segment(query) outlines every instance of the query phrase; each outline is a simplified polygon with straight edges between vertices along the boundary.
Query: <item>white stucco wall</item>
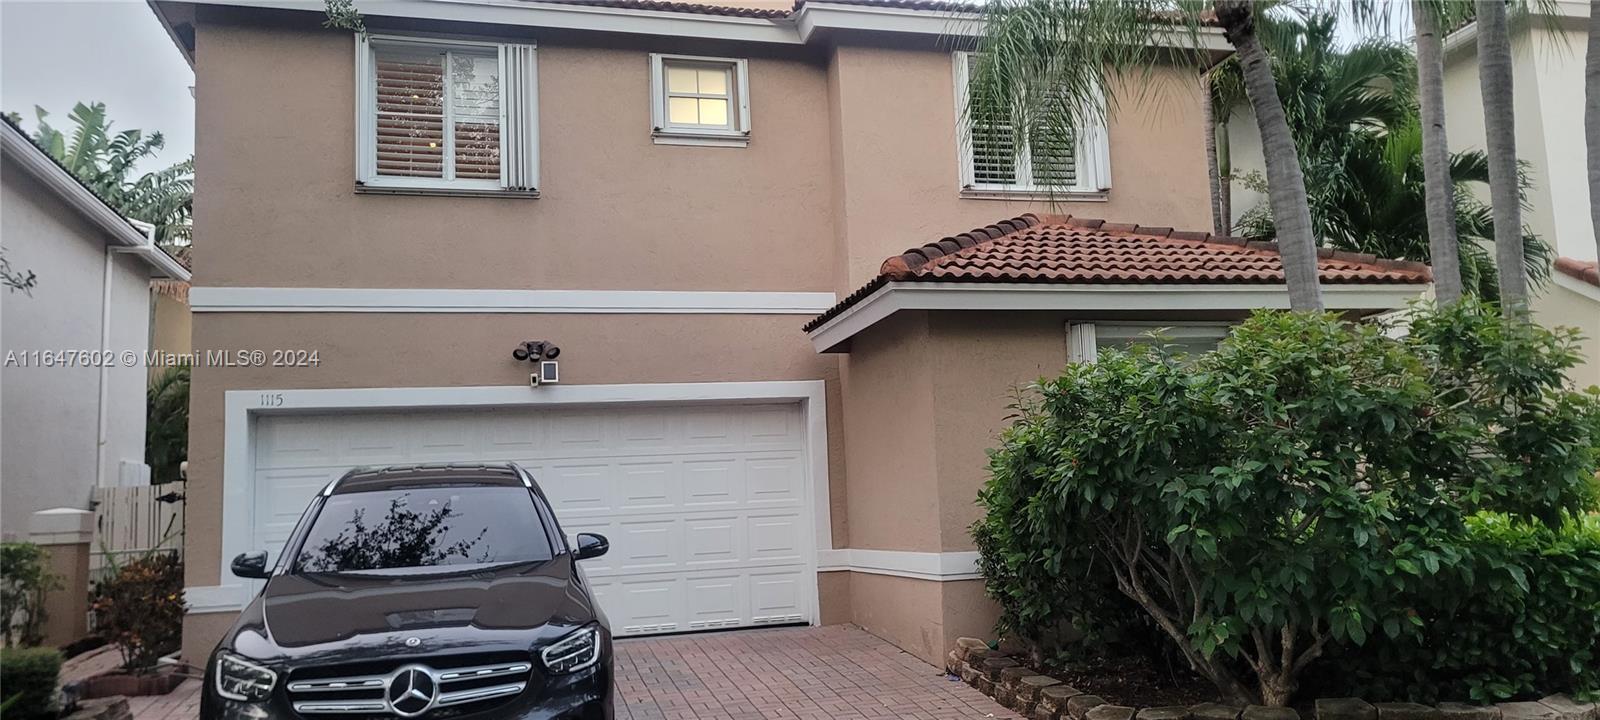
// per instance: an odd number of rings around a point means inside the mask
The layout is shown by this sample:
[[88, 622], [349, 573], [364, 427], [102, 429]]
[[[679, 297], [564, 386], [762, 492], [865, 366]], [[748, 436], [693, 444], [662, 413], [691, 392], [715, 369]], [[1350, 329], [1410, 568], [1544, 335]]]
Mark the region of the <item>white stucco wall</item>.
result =
[[[143, 463], [144, 449], [146, 371], [141, 362], [130, 368], [120, 363], [106, 372], [106, 445], [97, 448], [101, 370], [89, 367], [0, 367], [0, 535], [25, 538], [30, 513], [52, 507], [87, 508], [99, 465], [103, 484], [116, 485], [121, 461]], [[14, 269], [32, 270], [39, 278], [31, 296], [0, 291], [0, 356], [38, 350], [93, 350], [101, 346], [102, 293], [107, 245], [101, 233], [16, 166], [6, 161], [0, 176], [0, 238]], [[144, 352], [148, 345], [150, 308], [149, 267], [133, 256], [114, 255], [111, 268], [110, 350]]]
[[[1596, 255], [1589, 209], [1583, 117], [1585, 32], [1575, 19], [1538, 19], [1513, 34], [1514, 94], [1518, 158], [1526, 162], [1533, 185], [1528, 194], [1530, 206], [1523, 221], [1564, 256], [1592, 261]], [[1475, 44], [1470, 41], [1448, 52], [1445, 77], [1447, 130], [1451, 151], [1481, 150], [1486, 146]], [[1587, 15], [1587, 4], [1561, 3], [1561, 7]], [[1480, 192], [1487, 201], [1486, 187]]]

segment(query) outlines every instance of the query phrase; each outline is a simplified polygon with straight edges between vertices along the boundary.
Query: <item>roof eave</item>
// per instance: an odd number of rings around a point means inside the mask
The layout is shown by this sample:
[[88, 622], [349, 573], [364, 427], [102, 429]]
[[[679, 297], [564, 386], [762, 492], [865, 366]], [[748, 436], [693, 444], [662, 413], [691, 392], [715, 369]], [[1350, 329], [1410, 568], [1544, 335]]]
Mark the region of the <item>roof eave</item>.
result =
[[109, 244], [119, 251], [137, 256], [153, 269], [153, 276], [188, 281], [191, 274], [180, 263], [154, 244], [152, 226], [126, 218], [108, 205], [50, 157], [10, 123], [0, 123], [0, 149], [8, 160], [13, 161], [70, 207], [104, 232]]
[[[817, 353], [844, 352], [851, 338], [902, 310], [1127, 312], [1131, 311], [1180, 312], [1205, 311], [1245, 311], [1288, 308], [1288, 294], [1281, 284], [1098, 284], [890, 281], [807, 333]], [[1324, 306], [1331, 311], [1375, 314], [1401, 308], [1424, 293], [1428, 283], [1323, 284]]]

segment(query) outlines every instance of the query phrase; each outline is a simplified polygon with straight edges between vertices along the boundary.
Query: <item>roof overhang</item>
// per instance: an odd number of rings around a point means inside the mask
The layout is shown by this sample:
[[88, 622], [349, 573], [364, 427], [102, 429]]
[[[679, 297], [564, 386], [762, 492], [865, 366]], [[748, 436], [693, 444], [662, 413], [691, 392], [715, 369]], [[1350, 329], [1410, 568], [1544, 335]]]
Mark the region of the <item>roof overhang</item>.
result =
[[[807, 334], [818, 353], [844, 352], [850, 339], [900, 310], [1110, 312], [1179, 312], [1250, 311], [1258, 309], [1289, 309], [1289, 296], [1282, 285], [1188, 285], [1170, 284], [1118, 285], [925, 282], [889, 282]], [[1401, 308], [1425, 292], [1428, 284], [1368, 284], [1322, 285], [1326, 310], [1370, 315]]]
[[[1556, 0], [1548, 3], [1530, 3], [1526, 10], [1525, 19], [1543, 23], [1548, 27], [1565, 27], [1573, 29], [1582, 29], [1589, 16], [1590, 3], [1586, 2], [1575, 2], [1571, 0]], [[1442, 45], [1443, 52], [1447, 55], [1469, 50], [1475, 53], [1478, 31], [1476, 22], [1470, 22], [1446, 35]]]
[[[855, 31], [920, 35], [938, 38], [975, 37], [982, 29], [980, 13], [961, 13], [810, 0], [787, 18], [758, 18], [702, 13], [649, 10], [518, 0], [356, 0], [356, 8], [366, 16], [633, 34], [794, 45], [810, 43], [832, 31]], [[326, 13], [324, 0], [146, 0], [192, 65], [192, 51], [183, 40], [177, 26], [187, 22], [178, 6], [216, 6]], [[1205, 50], [1220, 53], [1232, 52], [1219, 27], [1202, 27], [1198, 40]], [[1192, 47], [1194, 39], [1185, 33], [1152, 33], [1152, 42], [1158, 46]]]
[[137, 256], [152, 268], [152, 276], [187, 281], [191, 278], [189, 271], [154, 243], [154, 227], [148, 224], [126, 218], [108, 205], [10, 123], [0, 123], [0, 152], [7, 160], [15, 163], [75, 211], [105, 233], [105, 237], [113, 250]]
[[1551, 274], [1551, 278], [1557, 286], [1564, 288], [1595, 302], [1600, 304], [1600, 287], [1578, 278], [1574, 277], [1563, 272], [1558, 271]]

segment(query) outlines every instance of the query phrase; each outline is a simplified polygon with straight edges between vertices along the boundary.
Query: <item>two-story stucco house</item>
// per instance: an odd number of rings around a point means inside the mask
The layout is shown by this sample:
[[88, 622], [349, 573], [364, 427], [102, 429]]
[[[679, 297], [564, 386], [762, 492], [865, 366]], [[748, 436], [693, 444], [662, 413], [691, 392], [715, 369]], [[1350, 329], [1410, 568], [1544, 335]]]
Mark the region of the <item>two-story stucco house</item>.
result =
[[[194, 369], [184, 654], [201, 659], [255, 587], [226, 573], [228, 558], [255, 547], [276, 552], [310, 495], [352, 465], [515, 460], [539, 476], [567, 530], [608, 534], [613, 552], [587, 569], [619, 636], [781, 624], [854, 622], [931, 662], [960, 634], [987, 634], [993, 621], [968, 534], [989, 445], [1004, 421], [1010, 389], [1158, 325], [1173, 325], [1179, 340], [1204, 346], [1253, 308], [1287, 306], [1276, 248], [1183, 230], [1210, 227], [1196, 66], [1160, 67], [1100, 125], [1031, 149], [1028, 163], [1013, 162], [1005, 134], [958, 131], [974, 17], [961, 6], [923, 0], [805, 0], [792, 6], [724, 7], [643, 0], [396, 0], [362, 5], [366, 35], [325, 28], [321, 2], [152, 0], [155, 10], [195, 69], [197, 105], [196, 235], [208, 238], [192, 288], [195, 350], [265, 350], [265, 363]], [[1398, 307], [1426, 287], [1426, 267], [1331, 254], [1322, 259], [1329, 306], [1358, 316]], [[559, 346], [559, 383], [530, 387], [531, 363], [512, 356], [530, 340]], [[1074, 190], [1049, 203], [1033, 187], [1044, 172], [1069, 178]], [[1227, 50], [1220, 36], [1204, 36], [1217, 58]]]

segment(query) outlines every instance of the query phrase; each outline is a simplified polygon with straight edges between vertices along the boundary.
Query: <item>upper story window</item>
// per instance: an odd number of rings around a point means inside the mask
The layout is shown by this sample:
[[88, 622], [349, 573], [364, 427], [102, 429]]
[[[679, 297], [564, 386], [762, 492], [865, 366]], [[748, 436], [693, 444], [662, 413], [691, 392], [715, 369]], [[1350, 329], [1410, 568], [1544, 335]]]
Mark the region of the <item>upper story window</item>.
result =
[[1103, 120], [1072, 130], [1041, 129], [1030, 133], [1020, 133], [1002, 118], [973, 123], [966, 113], [969, 83], [978, 55], [968, 52], [956, 52], [954, 62], [958, 119], [967, 124], [959, 134], [959, 150], [961, 162], [961, 186], [964, 195], [977, 197], [1019, 194], [1100, 194], [1110, 188], [1109, 148]]
[[653, 54], [650, 55], [653, 135], [657, 143], [741, 146], [747, 145], [750, 132], [749, 97], [746, 60], [736, 59]]
[[364, 188], [401, 191], [512, 192], [531, 193], [537, 190], [537, 116], [535, 55], [531, 45], [429, 40], [403, 37], [358, 36], [358, 180]]

